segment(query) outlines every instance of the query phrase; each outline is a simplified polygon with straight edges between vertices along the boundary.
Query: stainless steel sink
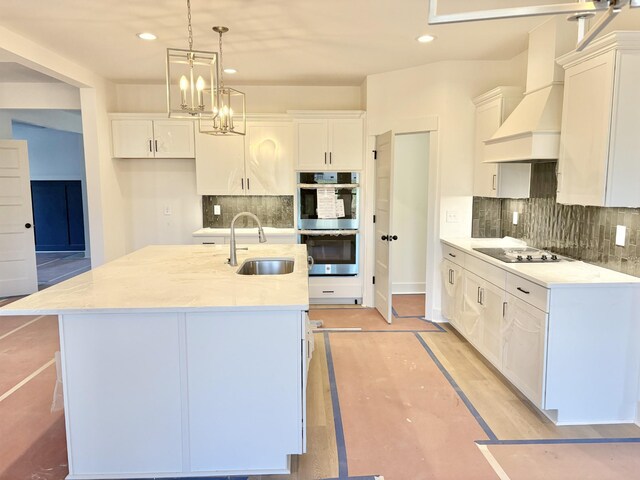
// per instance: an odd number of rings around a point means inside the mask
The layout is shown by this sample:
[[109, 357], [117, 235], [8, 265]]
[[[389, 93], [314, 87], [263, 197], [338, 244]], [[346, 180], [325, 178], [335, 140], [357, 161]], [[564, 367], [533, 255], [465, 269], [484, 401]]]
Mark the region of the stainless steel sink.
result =
[[290, 259], [268, 258], [263, 258], [259, 259], [249, 259], [244, 262], [243, 263], [236, 273], [242, 275], [279, 275], [292, 273], [294, 269], [294, 260]]

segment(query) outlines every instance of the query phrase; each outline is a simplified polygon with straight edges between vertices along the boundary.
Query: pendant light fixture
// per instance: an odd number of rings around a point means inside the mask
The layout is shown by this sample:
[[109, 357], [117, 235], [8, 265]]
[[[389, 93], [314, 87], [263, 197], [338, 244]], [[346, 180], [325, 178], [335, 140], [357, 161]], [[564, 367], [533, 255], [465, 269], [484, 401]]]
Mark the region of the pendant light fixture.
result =
[[187, 0], [188, 22], [188, 38], [189, 46], [188, 50], [182, 49], [167, 49], [167, 66], [166, 73], [168, 117], [181, 118], [190, 118], [206, 116], [213, 116], [215, 106], [214, 93], [217, 89], [218, 82], [217, 53], [193, 50], [193, 36], [191, 20], [191, 7], [190, 0]]
[[230, 134], [245, 135], [246, 131], [246, 121], [245, 94], [237, 90], [224, 85], [224, 71], [222, 49], [222, 35], [230, 30], [226, 27], [222, 26], [216, 26], [212, 28], [219, 36], [219, 53], [218, 70], [219, 84], [214, 93], [213, 98], [214, 104], [213, 115], [209, 117], [202, 116], [199, 121], [199, 126], [200, 132], [213, 135], [226, 135]]

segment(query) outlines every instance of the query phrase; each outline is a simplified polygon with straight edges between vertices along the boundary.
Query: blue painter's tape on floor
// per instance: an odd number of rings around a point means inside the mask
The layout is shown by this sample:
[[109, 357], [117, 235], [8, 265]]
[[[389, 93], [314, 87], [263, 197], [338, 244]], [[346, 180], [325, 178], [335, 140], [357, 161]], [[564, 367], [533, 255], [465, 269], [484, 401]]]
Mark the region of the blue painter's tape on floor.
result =
[[511, 440], [480, 440], [475, 442], [476, 444], [483, 445], [541, 445], [564, 444], [598, 444], [621, 443], [640, 443], [640, 438], [594, 438], [582, 439], [568, 438], [566, 439], [533, 439]]
[[326, 356], [332, 403], [337, 446], [338, 464], [338, 474], [340, 479], [348, 478], [348, 467], [345, 442], [338, 395], [330, 341], [328, 332], [324, 332], [324, 336]]
[[498, 440], [494, 433], [485, 421], [453, 378], [437, 358], [433, 352], [421, 336], [417, 333], [414, 334], [428, 354], [459, 396], [465, 405], [489, 438], [489, 440], [495, 441]]
[[[392, 309], [393, 317], [401, 319], [413, 318], [417, 319], [434, 326], [435, 327], [436, 327], [439, 332], [446, 332], [446, 330], [441, 326], [437, 323], [426, 319], [426, 317], [422, 316], [400, 316], [393, 306]], [[417, 330], [412, 330], [415, 331]]]

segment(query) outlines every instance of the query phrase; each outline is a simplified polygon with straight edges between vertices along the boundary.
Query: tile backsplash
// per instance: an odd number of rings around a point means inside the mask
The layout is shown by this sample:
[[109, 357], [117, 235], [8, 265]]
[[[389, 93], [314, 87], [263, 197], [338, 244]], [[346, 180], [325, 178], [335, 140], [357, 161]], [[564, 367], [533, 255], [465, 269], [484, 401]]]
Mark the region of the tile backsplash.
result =
[[[203, 226], [211, 228], [229, 228], [233, 217], [238, 213], [245, 211], [253, 213], [258, 217], [264, 227], [293, 228], [294, 224], [294, 213], [293, 196], [203, 196]], [[256, 226], [254, 220], [248, 217], [241, 217], [235, 225], [240, 228]], [[221, 205], [221, 215], [214, 215], [214, 205]]]
[[[530, 245], [611, 269], [640, 277], [640, 208], [608, 208], [560, 204], [556, 202], [556, 186], [555, 163], [541, 163], [532, 165], [531, 198], [525, 199], [500, 199], [473, 197], [473, 213], [472, 236], [476, 238], [501, 237], [508, 236], [523, 239]], [[616, 225], [623, 225], [627, 227], [625, 247], [615, 246]], [[518, 225], [513, 225], [512, 220], [515, 211], [519, 213]]]

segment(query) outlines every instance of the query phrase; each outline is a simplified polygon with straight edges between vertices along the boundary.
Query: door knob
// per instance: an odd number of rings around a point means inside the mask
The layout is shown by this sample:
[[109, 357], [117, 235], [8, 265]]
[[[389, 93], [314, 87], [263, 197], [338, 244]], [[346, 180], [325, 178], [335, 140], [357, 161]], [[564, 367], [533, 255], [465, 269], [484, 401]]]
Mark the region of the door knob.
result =
[[382, 237], [381, 235], [381, 240], [385, 241], [389, 241], [389, 236], [387, 235], [383, 235]]
[[390, 236], [390, 241], [394, 240], [398, 240], [398, 236], [396, 235], [392, 235], [394, 236]]
[[28, 229], [32, 227], [31, 223], [26, 223], [25, 225], [25, 229], [26, 228]]

